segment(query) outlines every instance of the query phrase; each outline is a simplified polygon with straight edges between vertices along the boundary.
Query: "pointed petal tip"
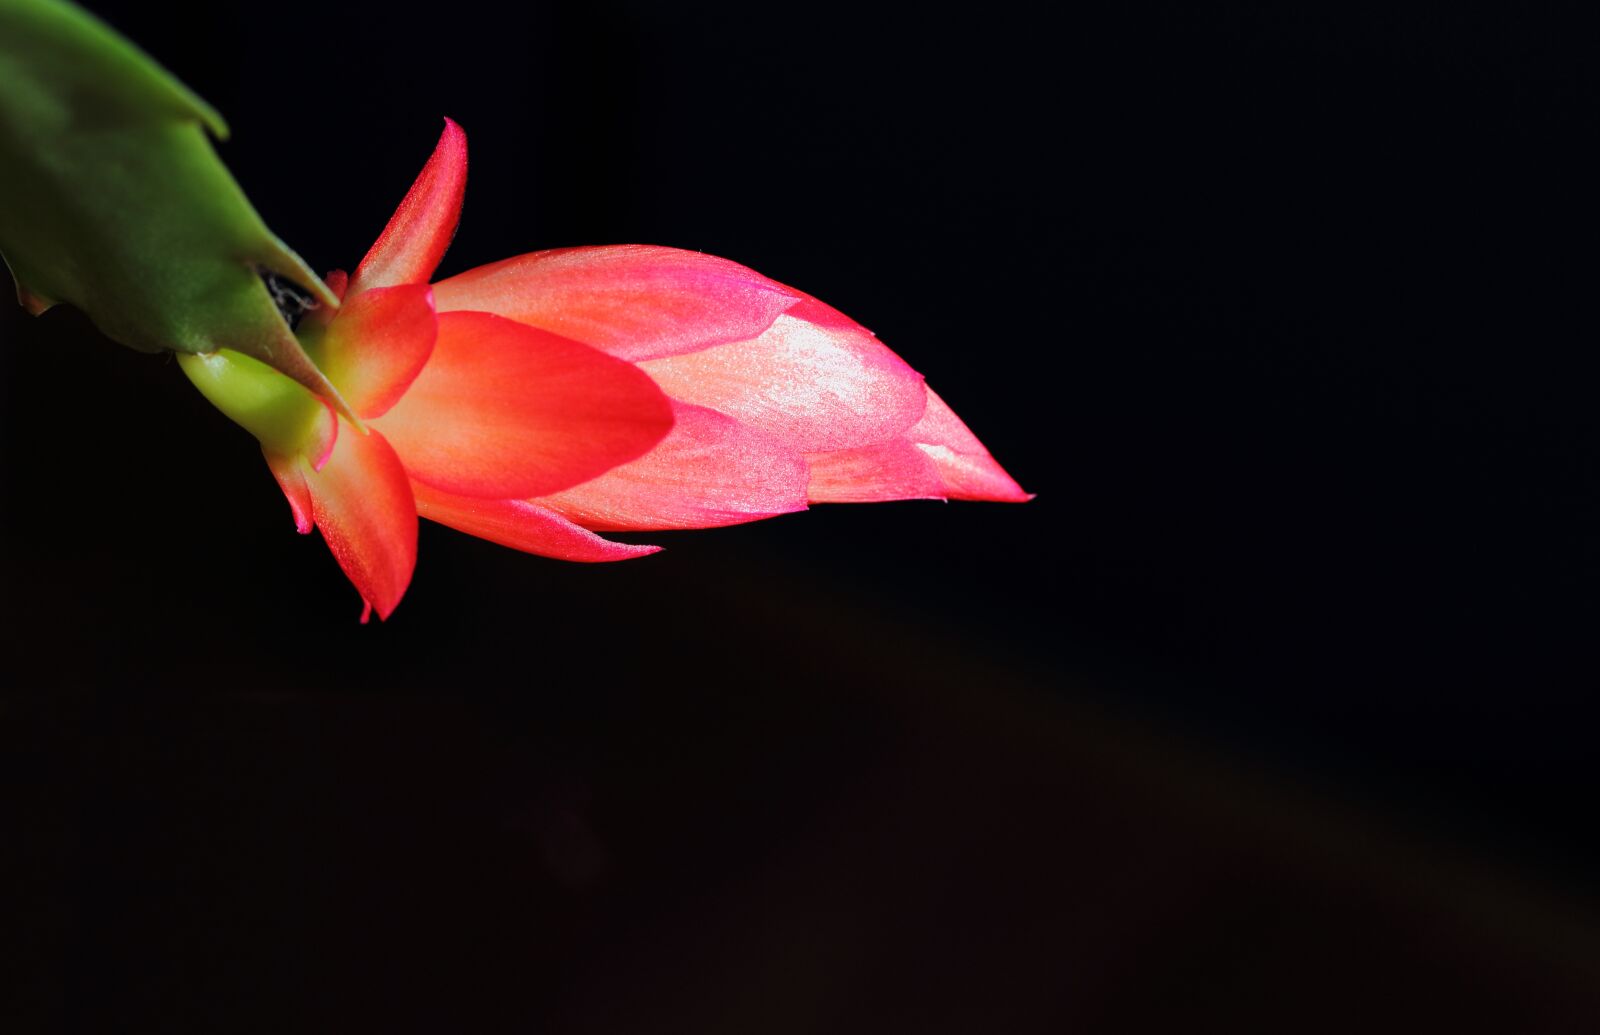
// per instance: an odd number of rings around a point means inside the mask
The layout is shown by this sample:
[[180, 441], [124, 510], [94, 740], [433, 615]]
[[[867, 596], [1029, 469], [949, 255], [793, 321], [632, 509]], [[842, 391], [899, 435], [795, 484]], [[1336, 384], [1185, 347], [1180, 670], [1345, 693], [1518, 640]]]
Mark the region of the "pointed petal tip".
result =
[[303, 535], [309, 534], [314, 528], [313, 505], [309, 489], [298, 457], [277, 455], [264, 451], [264, 455], [270, 470], [286, 497], [297, 532]]
[[932, 389], [924, 387], [926, 403], [921, 419], [899, 437], [866, 446], [807, 453], [812, 475], [807, 495], [814, 502], [880, 502], [905, 499], [955, 499], [996, 502], [1021, 503], [1033, 498], [997, 463], [982, 444]]
[[993, 457], [986, 448], [940, 396], [931, 387], [927, 389], [927, 405], [923, 417], [907, 436], [931, 464], [950, 498], [992, 502], [1021, 503], [1033, 499], [1035, 495], [1025, 491]]
[[357, 268], [349, 288], [352, 295], [369, 288], [427, 282], [448, 248], [458, 225], [467, 175], [466, 135], [460, 126], [446, 116], [444, 128], [432, 154], [378, 238]]
[[420, 516], [513, 549], [561, 560], [580, 562], [608, 562], [632, 559], [660, 552], [660, 546], [623, 543], [606, 539], [572, 521], [556, 511], [533, 501], [508, 499], [494, 500], [459, 496], [434, 489], [422, 482], [414, 481], [412, 486]]
[[1026, 492], [987, 452], [976, 453], [952, 448], [948, 445], [918, 442], [915, 447], [929, 459], [949, 498], [983, 502], [1024, 503], [1034, 498], [1035, 494]]
[[385, 619], [398, 604], [408, 587], [415, 565], [417, 542], [417, 514], [408, 479], [398, 457], [379, 433], [344, 436], [324, 471], [306, 474], [313, 507], [312, 517], [340, 566], [365, 600]]

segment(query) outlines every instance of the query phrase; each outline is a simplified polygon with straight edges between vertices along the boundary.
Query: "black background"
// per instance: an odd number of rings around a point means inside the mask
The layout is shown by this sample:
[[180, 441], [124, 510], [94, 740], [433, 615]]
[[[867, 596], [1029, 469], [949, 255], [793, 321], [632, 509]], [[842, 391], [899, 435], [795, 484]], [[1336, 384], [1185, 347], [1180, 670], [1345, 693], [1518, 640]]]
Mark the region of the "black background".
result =
[[252, 441], [198, 398], [171, 361], [108, 344], [77, 313], [2, 311], [4, 527], [0, 801], [6, 1030], [715, 1032], [1241, 1030], [1570, 1030], [1596, 1018], [1595, 631], [1600, 587], [1592, 198], [1597, 94], [1588, 36], [1574, 24], [1454, 8], [1275, 5], [1052, 13], [989, 4], [947, 15], [754, 5], [324, 5], [294, 1], [191, 11], [128, 3], [95, 7], [224, 112], [235, 136], [219, 149], [271, 226], [320, 270], [358, 262], [452, 115], [472, 144], [467, 209], [443, 275], [539, 247], [642, 241], [723, 254], [818, 296], [865, 323], [921, 371], [1037, 500], [1022, 506], [914, 503], [829, 508], [740, 528], [651, 536], [666, 552], [615, 566], [563, 565], [425, 525], [415, 582], [390, 622], [360, 627], [358, 599], [317, 539], [300, 539]]

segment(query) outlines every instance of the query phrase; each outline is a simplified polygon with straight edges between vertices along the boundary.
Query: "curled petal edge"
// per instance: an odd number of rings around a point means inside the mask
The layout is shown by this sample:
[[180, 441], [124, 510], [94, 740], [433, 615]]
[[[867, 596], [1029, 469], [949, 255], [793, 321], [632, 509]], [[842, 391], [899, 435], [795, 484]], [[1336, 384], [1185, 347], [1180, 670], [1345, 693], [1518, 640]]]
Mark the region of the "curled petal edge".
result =
[[482, 499], [445, 493], [418, 481], [413, 486], [418, 514], [422, 517], [513, 549], [561, 560], [580, 562], [607, 562], [631, 559], [659, 552], [661, 547], [614, 542], [578, 525], [555, 511], [531, 501]]
[[851, 449], [807, 453], [812, 476], [807, 494], [813, 503], [855, 503], [913, 499], [961, 499], [995, 502], [1025, 502], [1033, 498], [1014, 481], [946, 403], [929, 387], [925, 412], [920, 420], [902, 436], [889, 441]]

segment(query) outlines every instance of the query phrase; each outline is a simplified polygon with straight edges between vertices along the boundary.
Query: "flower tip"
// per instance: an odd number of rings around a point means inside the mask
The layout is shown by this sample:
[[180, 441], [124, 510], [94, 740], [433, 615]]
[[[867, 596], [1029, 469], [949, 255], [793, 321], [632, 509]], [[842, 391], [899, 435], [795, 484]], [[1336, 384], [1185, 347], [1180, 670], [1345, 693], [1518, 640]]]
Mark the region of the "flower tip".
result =
[[386, 607], [377, 606], [363, 596], [362, 601], [362, 611], [358, 624], [365, 625], [371, 624], [371, 620], [375, 613], [379, 622], [386, 622], [397, 608], [399, 601], [395, 601]]
[[617, 559], [636, 559], [660, 553], [664, 547], [648, 544], [617, 544], [624, 545], [628, 548], [625, 557], [620, 554], [614, 558], [596, 559], [602, 562]]
[[[950, 498], [974, 501], [1014, 504], [1026, 503], [1036, 498], [1036, 494], [1025, 491], [1001, 469], [993, 472], [974, 471], [969, 464], [967, 470], [955, 476], [948, 486]], [[953, 474], [947, 469], [944, 473], [949, 477]]]
[[459, 125], [446, 116], [444, 129], [428, 161], [371, 249], [357, 267], [348, 287], [349, 297], [371, 288], [428, 282], [451, 241], [459, 219], [467, 172], [466, 135]]
[[1036, 498], [1036, 494], [1025, 490], [990, 456], [987, 465], [975, 465], [969, 460], [969, 465], [980, 468], [964, 486], [970, 490], [976, 490], [978, 494], [974, 497], [985, 501], [1017, 504], [1026, 503]]

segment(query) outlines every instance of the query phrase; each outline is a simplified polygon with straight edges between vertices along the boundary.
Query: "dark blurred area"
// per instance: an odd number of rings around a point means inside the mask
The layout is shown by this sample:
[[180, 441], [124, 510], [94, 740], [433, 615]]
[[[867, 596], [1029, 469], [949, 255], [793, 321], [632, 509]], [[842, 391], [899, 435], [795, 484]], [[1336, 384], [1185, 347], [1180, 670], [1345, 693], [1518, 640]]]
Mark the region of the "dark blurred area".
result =
[[454, 4], [417, 15], [383, 3], [92, 7], [224, 112], [235, 136], [219, 150], [272, 227], [320, 270], [357, 263], [452, 116], [469, 132], [473, 162], [462, 226], [442, 274], [547, 246], [649, 241], [725, 255], [822, 298], [866, 324], [923, 373], [1037, 500], [1023, 506], [917, 503], [827, 508], [740, 528], [640, 537], [667, 550], [623, 565], [579, 566], [525, 556], [425, 524], [415, 583], [389, 623], [359, 626], [359, 601], [318, 538], [300, 538], [252, 440], [202, 401], [169, 360], [109, 344], [77, 313], [0, 307], [4, 551], [0, 553], [0, 1031], [550, 1032], [1583, 1031], [1600, 1023], [1596, 712], [1600, 510], [1592, 260], [1597, 93], [1590, 35], [1557, 17], [1404, 6], [1131, 7], [1049, 15], [1005, 5], [913, 18], [860, 6]]

